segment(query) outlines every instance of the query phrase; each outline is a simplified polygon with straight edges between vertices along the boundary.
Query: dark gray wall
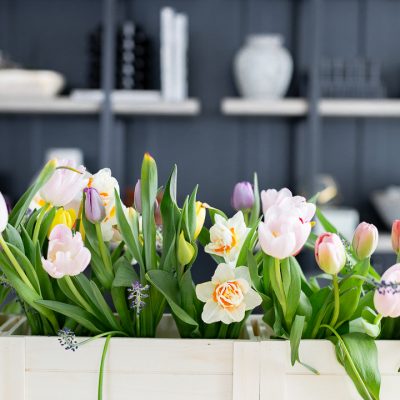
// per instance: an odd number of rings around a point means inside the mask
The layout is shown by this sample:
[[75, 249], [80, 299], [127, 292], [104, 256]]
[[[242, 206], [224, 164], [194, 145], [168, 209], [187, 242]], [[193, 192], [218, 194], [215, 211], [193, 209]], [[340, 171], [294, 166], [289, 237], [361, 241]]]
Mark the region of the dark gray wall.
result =
[[[296, 68], [295, 77], [308, 68], [310, 53], [310, 2], [306, 0], [129, 0], [118, 2], [118, 21], [132, 15], [154, 39], [154, 54], [158, 61], [159, 9], [167, 4], [188, 13], [190, 20], [190, 95], [202, 101], [202, 112], [199, 117], [189, 118], [127, 118], [116, 123], [126, 136], [126, 182], [134, 183], [139, 173], [141, 159], [145, 151], [151, 152], [158, 161], [161, 178], [165, 180], [174, 162], [179, 166], [179, 186], [181, 194], [188, 193], [196, 182], [200, 184], [200, 198], [219, 207], [228, 208], [231, 188], [237, 180], [250, 179], [254, 170], [259, 171], [261, 187], [301, 186], [303, 166], [307, 161], [307, 149], [303, 145], [307, 127], [304, 121], [281, 119], [225, 117], [219, 111], [221, 98], [236, 95], [231, 74], [232, 59], [248, 33], [277, 32], [284, 34], [287, 45], [294, 56]], [[85, 87], [87, 72], [87, 35], [101, 21], [101, 0], [0, 0], [0, 47], [26, 67], [55, 69], [65, 74], [70, 87]], [[323, 120], [321, 171], [333, 174], [342, 186], [344, 204], [360, 207], [365, 216], [370, 216], [372, 211], [368, 204], [368, 195], [371, 190], [400, 182], [398, 150], [400, 146], [400, 120]], [[398, 40], [400, 36], [400, 0], [325, 0], [324, 12], [323, 55], [348, 58], [365, 56], [382, 62], [385, 81], [392, 97], [400, 95], [400, 54]], [[97, 168], [97, 146], [98, 118], [91, 116], [0, 116], [0, 186], [15, 195], [21, 192], [40, 163], [46, 147], [63, 146], [80, 146], [84, 149], [87, 165], [92, 171]], [[290, 93], [297, 95], [297, 78]], [[154, 66], [154, 77], [158, 77], [158, 67]]]

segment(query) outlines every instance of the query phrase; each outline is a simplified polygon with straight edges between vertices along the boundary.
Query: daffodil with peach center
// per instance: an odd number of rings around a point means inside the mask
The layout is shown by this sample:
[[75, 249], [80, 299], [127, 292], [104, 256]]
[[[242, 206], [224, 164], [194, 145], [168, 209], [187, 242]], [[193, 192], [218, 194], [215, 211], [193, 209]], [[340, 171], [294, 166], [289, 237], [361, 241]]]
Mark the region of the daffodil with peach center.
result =
[[210, 230], [210, 243], [204, 248], [207, 253], [218, 255], [224, 258], [225, 262], [234, 264], [236, 261], [249, 230], [245, 223], [243, 213], [240, 211], [230, 219], [226, 219], [219, 215], [215, 215], [215, 223]]
[[241, 266], [236, 268], [221, 262], [218, 266], [210, 282], [203, 283], [196, 286], [196, 294], [199, 300], [205, 302], [202, 314], [202, 318], [205, 323], [212, 323], [220, 321], [226, 324], [243, 321], [246, 311], [251, 310], [261, 304], [262, 299], [258, 293], [251, 288], [251, 281], [249, 272], [247, 267]]

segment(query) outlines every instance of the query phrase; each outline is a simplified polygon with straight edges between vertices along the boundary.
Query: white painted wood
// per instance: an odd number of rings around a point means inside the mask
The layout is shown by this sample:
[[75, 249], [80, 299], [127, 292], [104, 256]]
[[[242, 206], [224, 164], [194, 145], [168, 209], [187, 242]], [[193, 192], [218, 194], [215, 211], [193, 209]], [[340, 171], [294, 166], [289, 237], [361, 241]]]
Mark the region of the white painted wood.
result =
[[[78, 101], [67, 97], [57, 97], [50, 99], [0, 99], [0, 113], [51, 114], [96, 114], [100, 112], [101, 106], [101, 101], [93, 100]], [[168, 102], [164, 101], [152, 102], [114, 102], [113, 107], [115, 113], [122, 115], [180, 115], [184, 116], [197, 115], [200, 111], [200, 102], [196, 99], [188, 99], [181, 102]]]
[[400, 117], [400, 100], [379, 99], [373, 100], [375, 99], [323, 99], [319, 105], [320, 114], [327, 117], [374, 117], [378, 118], [383, 117]]
[[20, 338], [8, 336], [2, 336], [0, 339], [0, 399], [9, 400], [25, 400], [25, 341]]
[[[329, 341], [313, 340], [303, 340], [300, 346], [300, 354], [301, 360], [317, 369], [321, 375], [315, 375], [297, 362], [293, 368], [290, 363], [290, 345], [288, 341], [267, 341], [261, 342], [260, 400], [272, 399], [276, 400], [302, 399], [313, 400], [334, 400], [341, 399], [356, 400], [360, 398], [352, 382], [341, 365], [337, 362], [333, 346]], [[400, 341], [377, 341], [380, 371], [382, 375], [381, 400], [391, 400], [397, 398], [400, 388], [400, 376], [397, 372], [400, 362]]]
[[[248, 116], [279, 116], [294, 117], [305, 116], [308, 111], [308, 103], [306, 99], [302, 98], [286, 98], [278, 100], [260, 100], [237, 98], [224, 98], [221, 103], [221, 109], [222, 113], [227, 115]], [[319, 104], [319, 111], [322, 116], [327, 117], [362, 117], [389, 118], [391, 117], [400, 118], [400, 100], [380, 99], [322, 99]]]
[[227, 115], [258, 116], [284, 116], [293, 117], [306, 115], [308, 108], [307, 100], [301, 98], [297, 99], [291, 98], [276, 100], [260, 100], [236, 98], [226, 98], [222, 100], [221, 107], [222, 113]]
[[259, 353], [260, 347], [258, 342], [244, 341], [236, 341], [234, 344], [233, 375], [233, 400], [259, 400], [260, 371], [260, 360]]

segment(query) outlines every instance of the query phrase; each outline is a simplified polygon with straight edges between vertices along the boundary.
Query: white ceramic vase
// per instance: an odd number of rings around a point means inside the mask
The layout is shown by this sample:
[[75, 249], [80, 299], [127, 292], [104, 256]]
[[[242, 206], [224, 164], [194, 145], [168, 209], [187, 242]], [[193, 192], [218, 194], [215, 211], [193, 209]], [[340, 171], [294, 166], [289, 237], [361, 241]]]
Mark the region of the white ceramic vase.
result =
[[234, 74], [238, 90], [241, 96], [248, 98], [267, 99], [273, 99], [282, 98], [286, 93], [292, 77], [293, 69], [293, 61], [291, 55], [283, 46], [283, 36], [274, 34], [265, 34], [261, 35], [251, 35], [247, 37], [245, 46], [241, 48], [235, 57], [234, 62]]

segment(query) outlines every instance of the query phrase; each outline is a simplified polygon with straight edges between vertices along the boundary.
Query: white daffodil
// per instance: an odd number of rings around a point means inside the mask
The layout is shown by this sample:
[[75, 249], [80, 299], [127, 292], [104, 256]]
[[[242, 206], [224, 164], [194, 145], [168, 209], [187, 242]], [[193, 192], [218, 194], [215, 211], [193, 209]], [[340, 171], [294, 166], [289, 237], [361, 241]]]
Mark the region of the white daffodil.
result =
[[251, 288], [251, 280], [248, 268], [243, 266], [235, 268], [227, 264], [221, 263], [218, 266], [210, 282], [203, 283], [196, 286], [196, 294], [198, 299], [205, 303], [202, 314], [202, 320], [208, 324], [220, 321], [226, 324], [242, 321], [245, 316], [245, 312], [253, 309], [261, 304], [262, 300], [259, 294]]
[[205, 252], [223, 257], [226, 263], [235, 264], [243, 244], [250, 229], [245, 224], [243, 213], [239, 210], [231, 219], [226, 219], [219, 215], [215, 215], [215, 224], [210, 229], [210, 243], [206, 245]]

